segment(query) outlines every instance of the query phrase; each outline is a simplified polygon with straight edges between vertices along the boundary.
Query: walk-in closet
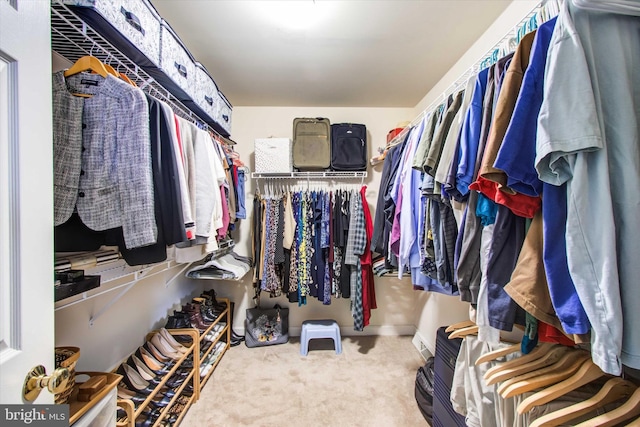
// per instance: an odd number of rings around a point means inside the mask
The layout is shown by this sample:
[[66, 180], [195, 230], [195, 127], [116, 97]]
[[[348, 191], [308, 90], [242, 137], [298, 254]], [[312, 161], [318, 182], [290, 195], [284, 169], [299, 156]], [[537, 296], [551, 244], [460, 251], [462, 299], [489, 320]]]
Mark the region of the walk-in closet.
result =
[[0, 425], [121, 427], [220, 426], [599, 426], [640, 425], [640, 335], [637, 331], [640, 222], [640, 2], [636, 0], [388, 0], [374, 1], [327, 0], [9, 0], [0, 2]]

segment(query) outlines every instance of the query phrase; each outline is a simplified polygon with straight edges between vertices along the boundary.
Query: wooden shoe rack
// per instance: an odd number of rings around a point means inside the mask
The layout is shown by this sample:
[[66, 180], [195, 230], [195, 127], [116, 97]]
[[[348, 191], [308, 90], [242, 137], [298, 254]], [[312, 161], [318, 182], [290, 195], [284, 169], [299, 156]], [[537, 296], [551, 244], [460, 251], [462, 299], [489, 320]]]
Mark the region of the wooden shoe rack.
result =
[[[141, 404], [136, 407], [131, 400], [118, 398], [117, 405], [125, 410], [127, 417], [125, 421], [118, 421], [116, 425], [120, 427], [134, 427], [136, 419], [140, 418], [142, 413], [152, 408], [151, 401], [158, 397], [160, 391], [165, 385], [169, 378], [189, 359], [193, 358], [193, 366], [188, 374], [186, 379], [177, 389], [169, 404], [161, 410], [160, 414], [153, 423], [153, 427], [166, 425], [177, 426], [181, 422], [190, 406], [198, 400], [202, 388], [211, 376], [224, 354], [230, 346], [231, 330], [229, 323], [230, 300], [219, 297], [218, 302], [224, 303], [227, 307], [208, 328], [201, 332], [194, 328], [178, 329], [167, 329], [174, 336], [182, 335], [191, 337], [191, 343], [188, 352], [176, 362], [169, 372], [163, 378], [150, 395]], [[187, 396], [186, 390], [188, 385], [192, 385], [194, 391], [188, 398], [177, 419], [172, 424], [166, 421], [173, 407], [181, 396]], [[205, 339], [206, 335], [213, 331], [220, 322], [226, 323], [210, 345]], [[199, 375], [203, 366], [202, 361], [210, 360], [211, 367], [207, 371], [205, 375]], [[146, 336], [149, 341], [157, 331], [152, 331]], [[213, 357], [214, 352], [219, 342], [218, 355]]]
[[[193, 366], [184, 381], [177, 389], [169, 404], [161, 410], [161, 414], [156, 419], [152, 426], [160, 426], [172, 407], [185, 392], [188, 385], [191, 384], [193, 388], [193, 392], [177, 422], [172, 425], [177, 425], [190, 405], [198, 399], [200, 390], [200, 386], [199, 375], [195, 375], [196, 367], [199, 366], [199, 357], [200, 352], [199, 345], [200, 343], [198, 330], [194, 329], [169, 329], [168, 332], [175, 336], [178, 335], [188, 335], [191, 339], [191, 345], [187, 347], [189, 351], [179, 358], [170, 370], [141, 404], [136, 407], [131, 400], [121, 399], [119, 397], [117, 404], [125, 410], [127, 414], [127, 421], [119, 421], [116, 425], [120, 427], [128, 426], [133, 427], [137, 418], [145, 411], [152, 408], [151, 401], [158, 397], [160, 391], [171, 377], [179, 370], [186, 360], [193, 358]], [[152, 331], [147, 336], [148, 341], [157, 331]]]

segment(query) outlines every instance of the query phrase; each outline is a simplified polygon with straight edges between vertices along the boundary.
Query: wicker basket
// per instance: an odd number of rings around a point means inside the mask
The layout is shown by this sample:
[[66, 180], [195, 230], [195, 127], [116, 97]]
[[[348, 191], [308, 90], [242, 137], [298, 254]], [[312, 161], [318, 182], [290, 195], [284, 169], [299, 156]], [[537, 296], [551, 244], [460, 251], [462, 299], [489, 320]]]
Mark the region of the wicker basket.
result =
[[63, 391], [55, 395], [55, 404], [67, 404], [75, 385], [75, 367], [80, 355], [80, 349], [77, 347], [55, 347], [55, 368], [67, 368], [70, 374], [68, 383]]

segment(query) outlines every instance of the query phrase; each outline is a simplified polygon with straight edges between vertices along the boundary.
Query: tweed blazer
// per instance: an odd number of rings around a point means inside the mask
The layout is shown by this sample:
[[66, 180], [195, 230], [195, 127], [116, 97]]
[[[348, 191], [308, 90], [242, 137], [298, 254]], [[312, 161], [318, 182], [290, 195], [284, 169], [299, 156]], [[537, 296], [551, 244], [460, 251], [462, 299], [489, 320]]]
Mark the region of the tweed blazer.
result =
[[[83, 223], [93, 230], [100, 231], [122, 226], [126, 247], [130, 249], [155, 243], [157, 238], [152, 177], [148, 103], [143, 92], [110, 75], [104, 78], [96, 74], [82, 73], [65, 78], [62, 71], [53, 74], [54, 148], [54, 164], [55, 172], [54, 193], [55, 225], [63, 224], [76, 209]], [[75, 97], [72, 93], [91, 94], [89, 98]]]

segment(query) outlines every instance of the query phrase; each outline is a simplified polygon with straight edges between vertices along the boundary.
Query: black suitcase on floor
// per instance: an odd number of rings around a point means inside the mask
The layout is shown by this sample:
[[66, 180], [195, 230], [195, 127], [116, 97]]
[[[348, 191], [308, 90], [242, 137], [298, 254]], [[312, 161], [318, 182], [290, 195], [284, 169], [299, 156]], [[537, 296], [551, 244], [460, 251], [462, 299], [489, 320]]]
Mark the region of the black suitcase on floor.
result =
[[451, 340], [447, 339], [449, 334], [445, 332], [446, 327], [442, 327], [437, 330], [436, 348], [434, 364], [434, 390], [433, 413], [433, 427], [466, 427], [465, 417], [457, 413], [453, 408], [450, 399], [451, 390], [457, 357], [460, 350], [462, 339], [458, 338]]
[[419, 368], [416, 375], [414, 395], [419, 409], [425, 419], [430, 425], [432, 424], [433, 410], [433, 392], [434, 370], [434, 357], [429, 357], [426, 362], [425, 365]]
[[345, 123], [331, 124], [331, 169], [335, 171], [365, 171], [367, 167], [367, 145], [366, 126], [362, 124]]

